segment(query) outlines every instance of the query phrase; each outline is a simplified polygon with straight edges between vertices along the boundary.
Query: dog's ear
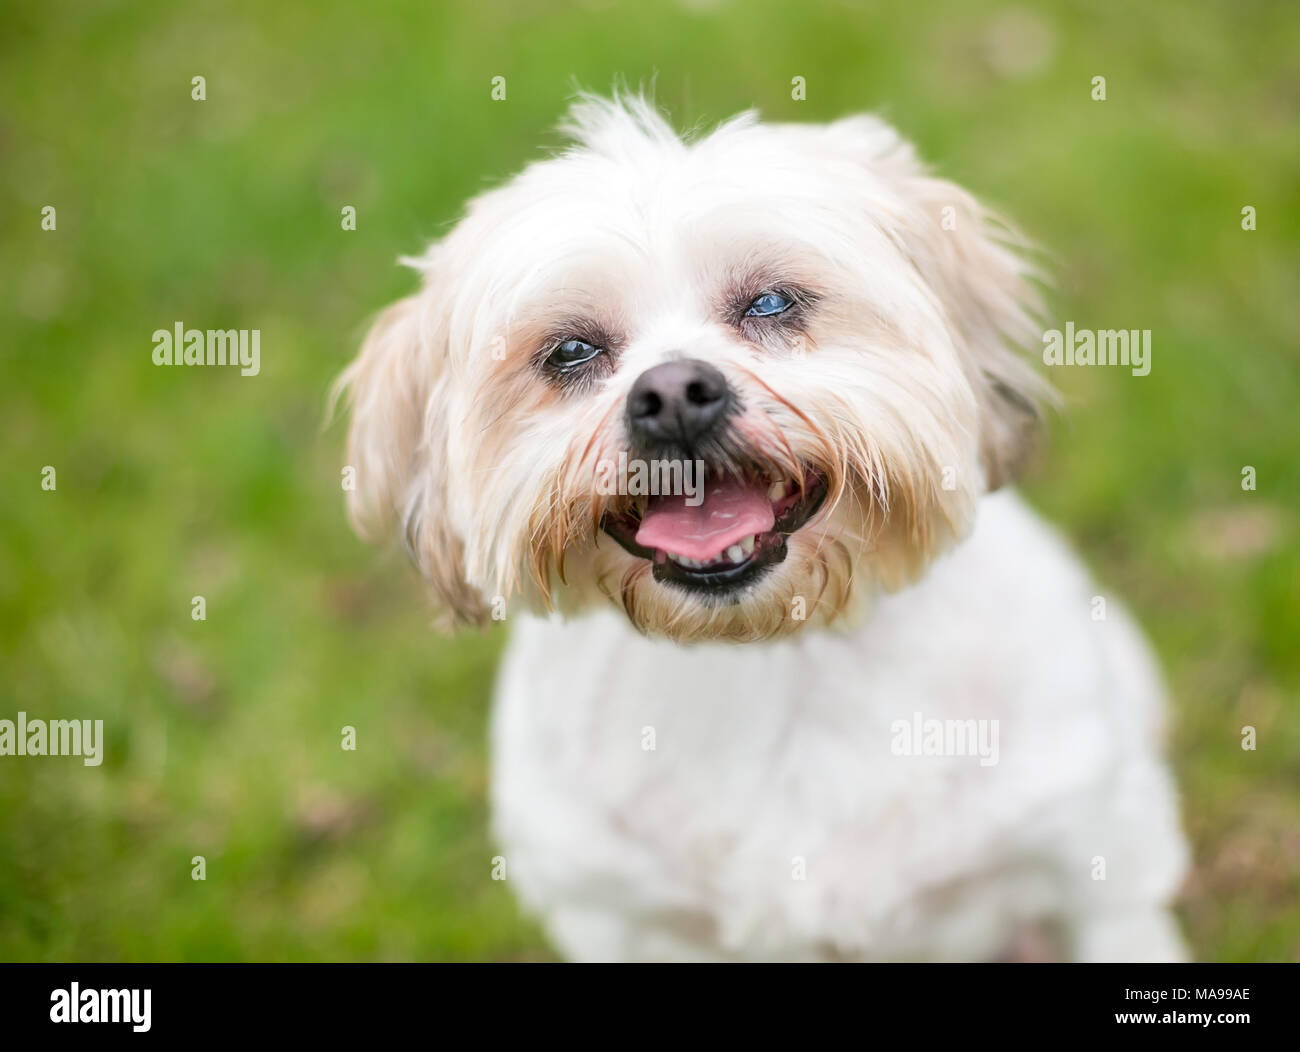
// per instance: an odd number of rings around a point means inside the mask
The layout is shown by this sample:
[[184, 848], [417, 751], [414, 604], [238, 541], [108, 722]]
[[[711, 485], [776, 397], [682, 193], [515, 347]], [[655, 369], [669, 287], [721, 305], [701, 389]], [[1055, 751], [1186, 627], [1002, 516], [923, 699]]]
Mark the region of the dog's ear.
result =
[[463, 567], [463, 544], [451, 525], [448, 503], [447, 452], [446, 389], [449, 371], [445, 320], [429, 310], [427, 297], [416, 294], [387, 307], [375, 321], [359, 354], [337, 382], [336, 397], [343, 394], [350, 409], [351, 421], [347, 444], [348, 465], [353, 473], [353, 488], [347, 493], [349, 512], [358, 534], [369, 540], [382, 539], [398, 526], [409, 552], [449, 616], [449, 623], [483, 623], [488, 614], [481, 594], [467, 583]]
[[989, 491], [1013, 481], [1027, 460], [1040, 429], [1042, 407], [1055, 401], [1051, 388], [1031, 366], [1026, 352], [1041, 339], [1039, 273], [1028, 261], [1029, 245], [1013, 228], [1000, 221], [957, 184], [931, 176], [910, 145], [889, 125], [875, 117], [860, 116], [833, 123], [828, 130], [859, 152], [863, 161], [885, 184], [902, 205], [883, 220], [947, 314], [949, 329], [979, 403], [981, 455]]

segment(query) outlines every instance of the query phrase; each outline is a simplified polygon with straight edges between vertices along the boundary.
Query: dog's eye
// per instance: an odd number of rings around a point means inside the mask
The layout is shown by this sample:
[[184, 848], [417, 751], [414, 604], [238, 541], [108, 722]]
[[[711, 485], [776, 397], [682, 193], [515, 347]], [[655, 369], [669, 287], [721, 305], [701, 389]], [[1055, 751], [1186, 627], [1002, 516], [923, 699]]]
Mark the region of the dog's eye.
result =
[[788, 297], [776, 292], [766, 292], [753, 299], [744, 314], [750, 317], [768, 317], [782, 314], [793, 305], [793, 301]]
[[590, 361], [602, 353], [602, 349], [577, 338], [564, 341], [554, 348], [547, 360], [548, 364], [561, 369], [570, 368]]

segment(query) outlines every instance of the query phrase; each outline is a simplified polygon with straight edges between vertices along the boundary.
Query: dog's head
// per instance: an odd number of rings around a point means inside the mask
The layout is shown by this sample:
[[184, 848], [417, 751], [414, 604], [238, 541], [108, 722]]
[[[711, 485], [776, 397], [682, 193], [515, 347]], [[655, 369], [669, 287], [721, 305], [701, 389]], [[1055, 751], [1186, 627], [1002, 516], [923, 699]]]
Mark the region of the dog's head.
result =
[[452, 232], [413, 263], [423, 274], [422, 289], [383, 313], [344, 379], [353, 411], [348, 460], [357, 473], [350, 508], [364, 534], [399, 520], [416, 562], [452, 615], [473, 622], [516, 594], [537, 607], [616, 603], [641, 630], [680, 639], [757, 639], [837, 617], [857, 595], [905, 582], [969, 526], [978, 496], [1014, 475], [1036, 419], [1040, 382], [1014, 349], [1028, 342], [1035, 294], [1020, 260], [965, 191], [927, 175], [906, 143], [877, 118], [857, 117], [822, 126], [765, 125], [745, 115], [694, 141], [682, 141], [644, 101], [585, 99], [570, 114], [571, 148], [476, 199]]

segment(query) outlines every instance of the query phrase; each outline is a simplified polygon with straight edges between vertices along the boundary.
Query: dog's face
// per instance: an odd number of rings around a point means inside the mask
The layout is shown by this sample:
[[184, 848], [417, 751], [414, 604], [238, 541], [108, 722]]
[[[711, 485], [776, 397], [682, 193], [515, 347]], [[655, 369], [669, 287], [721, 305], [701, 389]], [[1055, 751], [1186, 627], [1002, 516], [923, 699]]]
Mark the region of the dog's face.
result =
[[348, 462], [357, 470], [351, 509], [364, 531], [398, 518], [417, 562], [443, 603], [463, 620], [481, 620], [511, 596], [566, 609], [613, 601], [641, 630], [678, 639], [760, 639], [832, 619], [876, 586], [896, 587], [968, 528], [977, 496], [1013, 474], [1034, 421], [1038, 380], [1012, 349], [1030, 335], [1033, 294], [1018, 258], [991, 237], [985, 215], [962, 190], [925, 175], [908, 146], [875, 118], [855, 118], [824, 126], [764, 125], [743, 117], [697, 141], [684, 144], [645, 103], [586, 100], [571, 115], [575, 146], [475, 200], [458, 226], [418, 261], [424, 287], [383, 314], [346, 377], [353, 413]]

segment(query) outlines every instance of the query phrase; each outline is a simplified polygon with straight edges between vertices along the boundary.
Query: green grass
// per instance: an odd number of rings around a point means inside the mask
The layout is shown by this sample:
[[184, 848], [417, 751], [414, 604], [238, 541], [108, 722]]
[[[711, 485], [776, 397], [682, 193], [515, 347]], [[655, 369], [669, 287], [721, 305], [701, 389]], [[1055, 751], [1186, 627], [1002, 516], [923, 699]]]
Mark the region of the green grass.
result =
[[[1052, 5], [1026, 30], [991, 3], [628, 4], [265, 4], [50, 3], [0, 15], [0, 418], [4, 511], [0, 519], [0, 716], [103, 718], [108, 760], [96, 770], [69, 759], [0, 759], [0, 959], [499, 959], [549, 956], [536, 927], [520, 915], [505, 883], [489, 880], [484, 723], [500, 633], [446, 640], [432, 633], [420, 586], [398, 556], [365, 548], [348, 532], [341, 503], [341, 428], [320, 431], [325, 394], [377, 309], [413, 285], [393, 261], [445, 230], [465, 197], [537, 156], [573, 88], [649, 81], [680, 125], [711, 121], [752, 105], [775, 119], [819, 120], [866, 108], [885, 111], [940, 169], [1014, 216], [1055, 258], [1054, 318], [1084, 327], [1153, 329], [1153, 372], [1141, 380], [1114, 369], [1057, 371], [1068, 406], [1026, 491], [1076, 541], [1104, 583], [1128, 599], [1159, 647], [1176, 700], [1172, 742], [1197, 862], [1181, 911], [1203, 959], [1300, 959], [1300, 555], [1296, 541], [1300, 494], [1300, 142], [1294, 57], [1300, 50], [1300, 15], [1286, 3]], [[151, 332], [174, 323], [262, 330], [260, 377], [152, 367]], [[1014, 58], [1044, 28], [1054, 43], [1040, 69], [1000, 72], [998, 26]], [[489, 79], [507, 76], [508, 101], [490, 100]], [[1258, 751], [1239, 748], [1242, 725], [1258, 728]], [[207, 77], [207, 102], [190, 100], [191, 77]], [[207, 881], [190, 880], [191, 856], [207, 857]], [[57, 207], [57, 232], [40, 230], [42, 206]], [[357, 231], [340, 230], [340, 208], [357, 207]], [[1241, 206], [1257, 208], [1258, 231], [1240, 229]], [[340, 749], [342, 726], [357, 727], [358, 751]], [[1090, 99], [1092, 76], [1107, 76], [1107, 101]], [[1258, 490], [1242, 492], [1242, 465], [1257, 468]], [[190, 620], [193, 595], [207, 598], [207, 621]], [[57, 467], [57, 490], [41, 491], [42, 466]], [[807, 77], [807, 101], [789, 97], [795, 75]]]

